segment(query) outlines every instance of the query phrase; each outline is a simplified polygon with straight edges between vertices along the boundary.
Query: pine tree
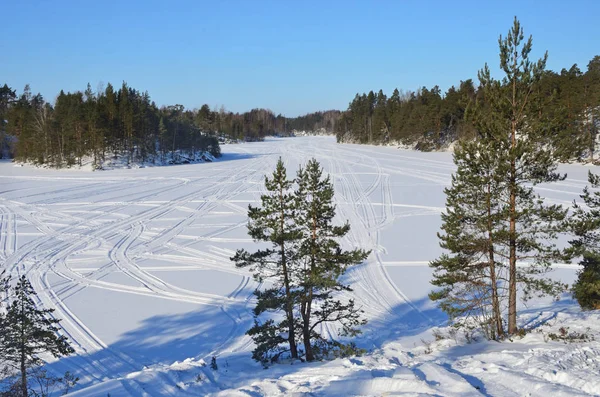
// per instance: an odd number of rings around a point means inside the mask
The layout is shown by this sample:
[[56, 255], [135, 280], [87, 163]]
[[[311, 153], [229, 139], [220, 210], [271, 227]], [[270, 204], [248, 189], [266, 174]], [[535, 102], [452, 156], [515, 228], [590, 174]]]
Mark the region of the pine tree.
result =
[[4, 86], [0, 87], [0, 160], [8, 153], [8, 143], [6, 139], [6, 122], [9, 106], [16, 98], [16, 94], [15, 90], [11, 89], [6, 83]]
[[[534, 295], [557, 295], [565, 286], [544, 276], [553, 261], [563, 259], [562, 253], [554, 243], [557, 235], [565, 230], [564, 221], [567, 211], [559, 205], [546, 205], [541, 197], [535, 193], [533, 185], [561, 180], [567, 177], [556, 172], [556, 160], [552, 151], [540, 143], [546, 120], [541, 116], [535, 88], [542, 75], [547, 56], [534, 63], [528, 59], [532, 44], [531, 36], [525, 43], [522, 29], [516, 17], [513, 26], [505, 39], [500, 36], [500, 65], [506, 76], [502, 81], [492, 80], [487, 64], [479, 74], [481, 90], [485, 102], [471, 107], [473, 120], [479, 135], [479, 142], [467, 162], [457, 156], [460, 174], [454, 179], [449, 198], [450, 210], [445, 219], [446, 236], [441, 236], [442, 242], [456, 256], [443, 258], [432, 265], [441, 269], [434, 281], [444, 288], [431, 294], [437, 298], [454, 297], [463, 286], [444, 279], [446, 270], [451, 270], [450, 275], [464, 276], [471, 284], [488, 262], [488, 274], [484, 286], [493, 286], [489, 265], [493, 264], [496, 270], [508, 269], [508, 280], [497, 279], [502, 288], [507, 288], [508, 334], [517, 333], [517, 289], [521, 289], [525, 300]], [[484, 215], [474, 228], [459, 217], [452, 220], [452, 212], [464, 201], [468, 204], [478, 185], [470, 181], [483, 171], [490, 174], [480, 189], [490, 189], [487, 208], [494, 211]], [[457, 240], [483, 230], [487, 222], [489, 241], [476, 248], [481, 252], [489, 251], [482, 261], [482, 267], [472, 267], [473, 262], [465, 254], [474, 249]], [[493, 309], [495, 326], [498, 336], [502, 334], [497, 309]], [[474, 290], [471, 294], [473, 300], [481, 300], [480, 290]], [[516, 263], [526, 261], [528, 265], [518, 267]], [[480, 210], [480, 207], [471, 205], [470, 210]], [[473, 302], [461, 303], [463, 309]], [[460, 184], [465, 182], [465, 190], [461, 191]]]
[[333, 203], [334, 189], [329, 176], [323, 178], [323, 171], [316, 159], [311, 159], [303, 170], [301, 167], [297, 174], [298, 187], [295, 194], [297, 212], [296, 221], [301, 233], [301, 242], [299, 252], [301, 266], [295, 268], [299, 275], [299, 301], [302, 330], [306, 360], [311, 361], [325, 355], [331, 345], [336, 344], [317, 331], [319, 327], [332, 323], [342, 326], [340, 334], [354, 336], [360, 332], [357, 327], [366, 323], [361, 317], [362, 311], [356, 307], [352, 298], [344, 302], [334, 293], [351, 291], [350, 287], [341, 283], [340, 278], [348, 267], [360, 263], [366, 259], [370, 252], [358, 249], [347, 251], [341, 249], [339, 242], [350, 230], [350, 225], [334, 226], [335, 207]]
[[542, 100], [547, 100], [542, 109], [542, 113], [547, 116], [546, 140], [547, 144], [552, 146], [557, 157], [562, 161], [568, 161], [573, 159], [580, 160], [584, 158], [589, 145], [589, 140], [586, 133], [582, 130], [585, 125], [584, 97], [582, 83], [582, 74], [575, 63], [569, 70], [563, 69], [559, 75], [555, 73], [547, 71], [537, 88], [542, 90]]
[[[0, 274], [0, 365], [5, 361], [5, 349], [3, 348], [2, 341], [4, 338], [4, 336], [8, 330], [8, 326], [5, 320], [7, 306], [9, 301], [9, 297], [10, 277], [4, 269]], [[0, 377], [3, 371], [3, 368], [0, 368]]]
[[[505, 175], [503, 197], [506, 203], [503, 210], [508, 228], [497, 233], [498, 240], [505, 250], [501, 251], [508, 260], [509, 269], [508, 302], [508, 334], [517, 333], [517, 290], [520, 283], [527, 298], [534, 293], [556, 294], [564, 285], [539, 276], [548, 270], [552, 260], [562, 259], [559, 251], [551, 241], [562, 231], [561, 225], [567, 210], [558, 205], [545, 205], [540, 197], [534, 191], [531, 185], [561, 180], [567, 176], [556, 173], [556, 160], [552, 152], [539, 143], [543, 129], [543, 119], [537, 106], [540, 102], [535, 100], [535, 87], [542, 76], [546, 63], [547, 53], [535, 63], [528, 59], [533, 45], [531, 35], [526, 42], [521, 25], [515, 16], [513, 26], [505, 38], [499, 37], [500, 65], [506, 75], [501, 82], [492, 79], [487, 64], [479, 74], [480, 84], [488, 108], [476, 114], [476, 127], [482, 135], [484, 142], [493, 142], [493, 148], [498, 159], [498, 166], [495, 170], [496, 175]], [[529, 266], [517, 268], [518, 260], [529, 260]]]
[[[257, 304], [254, 310], [255, 325], [246, 333], [254, 338], [256, 348], [253, 353], [253, 359], [264, 362], [270, 359], [277, 359], [282, 353], [289, 351], [292, 358], [299, 358], [296, 342], [297, 326], [294, 315], [295, 295], [293, 275], [297, 260], [296, 243], [300, 235], [293, 221], [295, 208], [294, 197], [291, 190], [294, 181], [288, 180], [284, 164], [281, 157], [271, 178], [265, 177], [265, 186], [268, 193], [261, 196], [261, 207], [249, 207], [248, 233], [256, 241], [263, 241], [271, 244], [272, 248], [259, 250], [253, 253], [239, 249], [231, 260], [239, 267], [248, 267], [253, 271], [255, 279], [261, 282], [267, 279], [273, 282], [269, 288], [255, 291]], [[265, 312], [284, 313], [284, 320], [271, 319], [261, 322], [259, 318]], [[280, 346], [287, 341], [288, 345], [287, 349]]]
[[26, 85], [22, 93], [11, 107], [10, 116], [8, 120], [9, 123], [7, 129], [13, 135], [17, 136], [17, 146], [16, 148], [17, 154], [16, 158], [25, 161], [33, 159], [34, 147], [36, 143], [36, 138], [34, 128], [34, 111], [31, 105], [32, 95], [29, 85]]
[[381, 89], [379, 91], [376, 98], [376, 103], [373, 114], [373, 133], [375, 142], [380, 143], [384, 143], [388, 141], [389, 135], [389, 130], [388, 109], [387, 98]]
[[89, 138], [88, 149], [93, 153], [94, 161], [94, 167], [99, 167], [101, 158], [100, 154], [103, 143], [103, 139], [101, 131], [98, 127], [98, 110], [97, 99], [91, 88], [91, 85], [88, 83], [85, 93], [84, 113], [85, 127], [87, 135]]
[[587, 131], [591, 163], [594, 162], [594, 154], [596, 150], [596, 146], [597, 136], [600, 129], [600, 56], [595, 56], [588, 64], [588, 69], [583, 78], [583, 84], [585, 99], [584, 101], [585, 105], [584, 111], [585, 115], [584, 126]]
[[[473, 318], [486, 332], [490, 340], [503, 336], [504, 332], [501, 309], [502, 279], [506, 269], [495, 251], [496, 233], [503, 219], [498, 200], [502, 182], [494, 172], [498, 164], [494, 152], [479, 142], [462, 142], [454, 151], [454, 161], [457, 166], [456, 172], [452, 177], [452, 186], [446, 189], [446, 211], [442, 216], [444, 234], [437, 234], [441, 241], [440, 246], [450, 252], [431, 262], [430, 266], [434, 269], [432, 284], [440, 288], [429, 295], [432, 300], [440, 302], [440, 307], [453, 319], [457, 317]], [[462, 323], [469, 326], [469, 320]]]
[[123, 81], [121, 89], [118, 92], [119, 110], [118, 108], [119, 116], [121, 136], [124, 143], [124, 150], [129, 153], [128, 159], [128, 163], [133, 162], [133, 155], [134, 151], [133, 138], [134, 129], [133, 122], [134, 115], [133, 114], [133, 105], [130, 96], [130, 90], [125, 81]]
[[118, 145], [118, 130], [117, 126], [118, 114], [118, 102], [117, 95], [112, 85], [108, 82], [104, 94], [99, 102], [101, 105], [102, 121], [103, 129], [105, 133], [109, 138], [110, 145], [115, 159], [120, 148]]
[[159, 139], [160, 143], [161, 158], [163, 162], [165, 161], [165, 157], [167, 150], [167, 149], [168, 131], [165, 125], [163, 117], [160, 117], [158, 128]]
[[371, 144], [373, 143], [373, 114], [376, 102], [376, 98], [374, 92], [370, 91], [366, 97], [366, 102], [363, 104], [365, 105], [366, 121], [365, 129], [368, 133], [368, 143]]
[[8, 306], [6, 315], [2, 320], [1, 327], [4, 331], [0, 335], [0, 346], [4, 354], [3, 360], [20, 373], [19, 391], [21, 396], [28, 397], [28, 371], [42, 364], [41, 354], [50, 354], [56, 357], [65, 356], [75, 352], [70, 346], [66, 337], [57, 334], [59, 320], [52, 317], [53, 309], [38, 309], [34, 301], [36, 293], [25, 276], [21, 276], [14, 289], [14, 297]]
[[[581, 196], [588, 209], [584, 209], [581, 205], [575, 203], [573, 216], [570, 222], [571, 229], [577, 238], [571, 241], [570, 255], [583, 257], [579, 264], [583, 267], [578, 274], [578, 278], [572, 289], [573, 295], [580, 305], [582, 309], [587, 310], [600, 309], [600, 191], [591, 192], [587, 186]], [[600, 177], [589, 172], [588, 180], [593, 188], [600, 188]]]

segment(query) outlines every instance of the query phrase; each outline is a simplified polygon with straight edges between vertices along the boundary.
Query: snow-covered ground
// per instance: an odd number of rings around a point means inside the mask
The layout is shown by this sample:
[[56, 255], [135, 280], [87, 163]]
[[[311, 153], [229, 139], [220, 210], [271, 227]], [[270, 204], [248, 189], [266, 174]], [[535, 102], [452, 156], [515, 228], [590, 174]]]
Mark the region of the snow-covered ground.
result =
[[[216, 158], [209, 152], [198, 152], [191, 154], [179, 151], [167, 152], [164, 157], [159, 154], [153, 155], [148, 155], [145, 161], [136, 158], [131, 160], [128, 154], [121, 153], [116, 155], [107, 153], [104, 160], [95, 161], [93, 156], [89, 155], [85, 156], [80, 160], [69, 166], [63, 165], [62, 170], [73, 171], [85, 171], [127, 169], [133, 169], [172, 165], [193, 164], [216, 161]], [[50, 164], [44, 164], [38, 165], [30, 163], [17, 162], [15, 166], [24, 166], [42, 169], [53, 169], [54, 167]]]
[[[77, 353], [50, 365], [57, 372], [69, 370], [80, 377], [77, 396], [195, 396], [212, 394], [238, 396], [283, 395], [540, 395], [573, 395], [600, 394], [600, 342], [552, 340], [551, 334], [573, 336], [575, 331], [600, 338], [600, 314], [581, 312], [567, 294], [562, 301], [539, 300], [522, 309], [521, 323], [535, 330], [523, 338], [501, 343], [477, 341], [444, 328], [446, 318], [427, 298], [431, 273], [427, 263], [441, 253], [436, 235], [445, 201], [443, 191], [454, 168], [450, 153], [419, 153], [392, 148], [336, 144], [332, 137], [303, 137], [225, 146], [223, 158], [212, 163], [92, 172], [38, 169], [0, 161], [0, 265], [15, 274], [27, 274], [38, 292], [43, 305], [54, 308]], [[349, 271], [346, 277], [370, 320], [357, 344], [370, 352], [366, 356], [319, 363], [280, 364], [265, 370], [250, 358], [251, 340], [243, 334], [251, 323], [252, 292], [257, 286], [248, 273], [228, 261], [237, 248], [255, 249], [245, 230], [248, 203], [258, 204], [265, 174], [271, 173], [280, 155], [291, 174], [311, 157], [316, 157], [334, 179], [339, 221], [350, 220], [352, 229], [344, 244], [373, 250], [368, 262]], [[566, 181], [540, 187], [540, 192], [553, 202], [569, 205], [586, 184], [588, 166], [568, 165], [561, 167], [570, 175]], [[553, 276], [572, 283], [578, 267], [564, 264], [557, 267]], [[205, 366], [216, 355], [218, 372]]]

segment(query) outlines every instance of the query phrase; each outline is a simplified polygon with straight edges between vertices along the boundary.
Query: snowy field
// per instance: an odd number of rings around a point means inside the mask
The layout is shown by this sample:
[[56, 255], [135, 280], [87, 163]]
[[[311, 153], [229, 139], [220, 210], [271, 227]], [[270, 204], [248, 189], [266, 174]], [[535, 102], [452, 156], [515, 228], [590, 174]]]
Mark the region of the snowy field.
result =
[[[431, 330], [446, 325], [445, 317], [427, 298], [431, 273], [427, 263], [441, 253], [436, 235], [441, 225], [440, 214], [446, 201], [443, 192], [454, 169], [451, 154], [410, 152], [391, 148], [336, 144], [331, 137], [302, 137], [223, 146], [224, 157], [216, 163], [93, 172], [37, 169], [0, 162], [0, 264], [14, 275], [27, 274], [45, 306], [54, 308], [77, 354], [49, 365], [53, 371], [71, 371], [81, 378], [76, 395], [104, 396], [293, 395], [540, 395], [577, 395], [600, 394], [600, 342], [568, 343], [547, 341], [547, 334], [563, 326], [597, 335], [600, 330], [600, 315], [580, 313], [567, 294], [559, 303], [542, 299], [522, 308], [521, 325], [545, 324], [537, 331], [513, 342], [479, 342], [467, 344], [462, 335], [434, 341]], [[264, 175], [271, 173], [279, 156], [283, 158], [290, 176], [312, 156], [318, 159], [334, 180], [339, 221], [349, 220], [352, 229], [343, 244], [373, 250], [368, 262], [349, 271], [346, 279], [353, 286], [357, 303], [365, 309], [369, 322], [357, 343], [370, 351], [365, 357], [321, 363], [278, 365], [266, 370], [250, 359], [251, 340], [243, 334], [251, 323], [252, 291], [258, 286], [246, 271], [237, 269], [229, 260], [237, 248], [256, 249], [246, 232], [247, 204], [259, 204]], [[567, 165], [568, 180], [538, 190], [552, 202], [569, 205], [586, 184], [588, 166]], [[558, 264], [553, 275], [571, 284], [575, 278], [576, 265]], [[219, 371], [202, 366], [216, 355]]]

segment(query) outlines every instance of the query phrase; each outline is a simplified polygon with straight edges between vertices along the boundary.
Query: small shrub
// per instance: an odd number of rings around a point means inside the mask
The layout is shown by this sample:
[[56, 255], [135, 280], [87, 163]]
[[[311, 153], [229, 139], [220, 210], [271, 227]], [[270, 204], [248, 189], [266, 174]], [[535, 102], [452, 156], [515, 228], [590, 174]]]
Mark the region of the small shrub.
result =
[[427, 354], [431, 354], [432, 352], [433, 351], [431, 345], [432, 343], [433, 342], [422, 339], [421, 340], [421, 341], [425, 347], [425, 349], [424, 353]]
[[366, 353], [366, 350], [358, 347], [356, 345], [354, 342], [349, 342], [351, 343], [345, 344], [340, 343], [333, 349], [332, 353], [335, 358], [345, 358], [350, 357], [361, 356]]
[[569, 332], [569, 327], [562, 327], [558, 329], [558, 333], [550, 333], [547, 335], [547, 339], [554, 341], [561, 341], [565, 343], [588, 342], [595, 340], [594, 336], [589, 334], [591, 328], [587, 328], [586, 332], [582, 333], [574, 331]]
[[79, 377], [77, 377], [68, 371], [64, 373], [64, 376], [60, 380], [62, 384], [63, 390], [63, 395], [65, 395], [69, 393], [77, 384], [79, 380]]
[[470, 344], [477, 341], [477, 337], [475, 335], [475, 331], [472, 329], [465, 329], [463, 334], [465, 338], [467, 344]]
[[453, 327], [451, 327], [448, 332], [449, 336], [454, 340], [457, 345], [458, 343], [458, 332], [457, 328]]
[[435, 341], [440, 341], [448, 338], [447, 337], [447, 336], [443, 334], [441, 330], [437, 328], [433, 330], [432, 333], [435, 339]]
[[516, 336], [520, 337], [521, 338], [525, 337], [529, 331], [530, 330], [528, 330], [524, 328], [519, 328], [517, 331]]

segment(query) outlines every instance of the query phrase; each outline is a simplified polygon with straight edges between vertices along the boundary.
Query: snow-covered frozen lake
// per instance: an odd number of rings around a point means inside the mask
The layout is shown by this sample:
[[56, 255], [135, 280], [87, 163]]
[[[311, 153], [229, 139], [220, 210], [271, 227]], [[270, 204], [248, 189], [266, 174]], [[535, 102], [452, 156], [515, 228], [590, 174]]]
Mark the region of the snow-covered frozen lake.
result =
[[[331, 137], [270, 139], [265, 142], [223, 146], [224, 157], [215, 163], [97, 172], [37, 169], [0, 161], [0, 265], [15, 274], [27, 274], [45, 306], [55, 308], [64, 330], [75, 346], [77, 355], [54, 364], [62, 371], [68, 369], [80, 376], [80, 386], [91, 387], [90, 395], [109, 392], [113, 395], [155, 395], [145, 385], [143, 369], [172, 365], [187, 358], [244, 357], [248, 370], [259, 370], [258, 364], [251, 364], [249, 339], [243, 335], [251, 322], [251, 294], [257, 285], [246, 271], [237, 269], [229, 259], [238, 248], [253, 249], [254, 243], [246, 234], [247, 204], [257, 204], [263, 189], [264, 174], [270, 174], [281, 155], [292, 177], [299, 166], [315, 156], [334, 180], [339, 222], [349, 220], [352, 230], [343, 244], [373, 250], [367, 262], [346, 274], [359, 304], [365, 309], [369, 322], [360, 344], [375, 349], [392, 340], [410, 340], [427, 328], [444, 323], [445, 318], [427, 298], [431, 273], [427, 263], [441, 253], [436, 235], [440, 227], [440, 214], [445, 204], [444, 190], [454, 169], [451, 153], [419, 153], [394, 148], [336, 144]], [[569, 205], [586, 185], [588, 167], [577, 165], [562, 166], [569, 176], [567, 180], [538, 190], [553, 202]], [[161, 383], [174, 394], [184, 390], [176, 371], [162, 373]], [[573, 282], [576, 266], [561, 266], [554, 275], [568, 282]]]

